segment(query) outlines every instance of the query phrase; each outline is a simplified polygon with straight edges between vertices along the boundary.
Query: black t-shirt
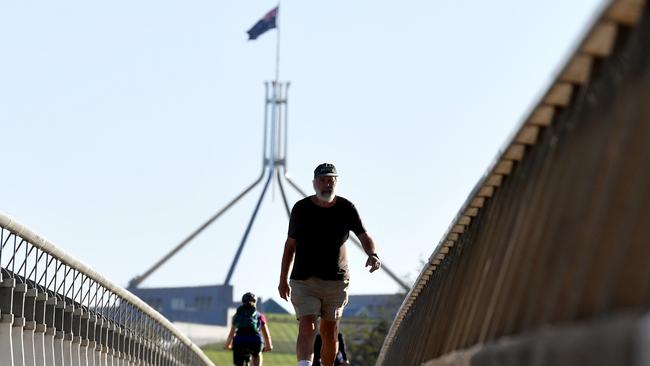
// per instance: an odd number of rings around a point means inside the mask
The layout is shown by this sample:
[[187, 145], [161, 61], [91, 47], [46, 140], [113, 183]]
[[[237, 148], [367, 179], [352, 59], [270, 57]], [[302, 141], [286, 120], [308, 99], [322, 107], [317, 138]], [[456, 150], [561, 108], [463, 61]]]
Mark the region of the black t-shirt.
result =
[[288, 232], [288, 236], [297, 241], [294, 265], [290, 279], [303, 280], [313, 276], [325, 280], [347, 280], [349, 276], [345, 243], [349, 236], [349, 232], [353, 231], [357, 236], [366, 232], [355, 206], [348, 200], [340, 196], [336, 197], [335, 205], [328, 207], [321, 207], [314, 203], [311, 196], [298, 201], [292, 209]]

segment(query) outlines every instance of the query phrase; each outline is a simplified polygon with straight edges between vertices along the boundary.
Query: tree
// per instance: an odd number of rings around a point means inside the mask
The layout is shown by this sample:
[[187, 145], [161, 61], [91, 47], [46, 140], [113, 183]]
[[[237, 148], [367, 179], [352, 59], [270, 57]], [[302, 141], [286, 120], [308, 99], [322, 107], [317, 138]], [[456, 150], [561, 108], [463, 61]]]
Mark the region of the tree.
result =
[[391, 324], [387, 319], [381, 319], [377, 321], [367, 322], [364, 324], [347, 324], [342, 331], [346, 339], [346, 343], [351, 365], [358, 366], [371, 366], [375, 365], [378, 356]]

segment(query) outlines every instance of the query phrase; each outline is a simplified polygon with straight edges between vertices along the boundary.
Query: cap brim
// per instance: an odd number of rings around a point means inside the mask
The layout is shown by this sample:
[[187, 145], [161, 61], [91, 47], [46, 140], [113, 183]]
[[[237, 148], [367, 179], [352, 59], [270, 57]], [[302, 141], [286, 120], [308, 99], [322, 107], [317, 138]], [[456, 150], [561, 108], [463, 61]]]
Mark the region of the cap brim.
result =
[[315, 176], [315, 178], [323, 176], [331, 176], [336, 177], [339, 175], [335, 173], [323, 173], [325, 174], [320, 174]]

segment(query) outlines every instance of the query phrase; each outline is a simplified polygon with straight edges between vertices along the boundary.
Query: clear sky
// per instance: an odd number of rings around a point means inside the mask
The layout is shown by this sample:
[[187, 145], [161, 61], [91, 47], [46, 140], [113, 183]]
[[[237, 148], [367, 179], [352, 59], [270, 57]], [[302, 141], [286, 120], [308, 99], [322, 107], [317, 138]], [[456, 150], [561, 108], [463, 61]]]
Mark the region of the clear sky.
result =
[[[277, 3], [270, 1], [65, 1], [0, 1], [0, 208], [116, 283], [124, 285], [155, 262], [258, 177], [262, 167], [264, 81], [274, 78], [277, 30], [270, 30], [255, 41], [248, 41], [245, 31]], [[603, 2], [599, 0], [493, 1], [283, 1], [280, 7], [280, 80], [290, 81], [288, 169], [296, 182], [310, 193], [313, 168], [320, 162], [335, 162], [340, 174], [339, 194], [355, 202], [385, 264], [408, 282], [414, 280], [478, 180], [565, 62]], [[143, 287], [222, 284], [261, 190], [260, 185], [144, 283]], [[279, 301], [276, 284], [288, 222], [277, 187], [267, 193], [233, 278], [236, 299], [247, 290]], [[399, 287], [384, 273], [367, 274], [363, 267], [366, 257], [350, 243], [351, 294], [394, 293]], [[291, 204], [301, 197], [288, 188]]]

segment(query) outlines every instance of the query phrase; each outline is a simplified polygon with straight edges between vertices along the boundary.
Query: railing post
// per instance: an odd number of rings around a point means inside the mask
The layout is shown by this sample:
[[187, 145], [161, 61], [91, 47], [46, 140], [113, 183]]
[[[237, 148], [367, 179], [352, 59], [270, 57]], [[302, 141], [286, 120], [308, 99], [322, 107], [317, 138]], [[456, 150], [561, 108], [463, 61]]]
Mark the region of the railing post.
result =
[[35, 334], [36, 322], [35, 313], [36, 299], [38, 292], [36, 288], [31, 288], [26, 291], [24, 310], [25, 325], [23, 331], [24, 362], [26, 366], [36, 366], [35, 345]]
[[112, 321], [109, 320], [108, 319], [104, 325], [105, 329], [104, 331], [106, 335], [106, 343], [104, 344], [105, 348], [102, 352], [106, 355], [107, 363], [110, 366], [114, 365], [113, 350], [113, 339], [114, 331]]
[[152, 365], [152, 351], [151, 342], [150, 340], [146, 340], [144, 344], [143, 354], [145, 363], [145, 365]]
[[[74, 334], [73, 335], [72, 320], [72, 316], [74, 309], [74, 305], [69, 305], [64, 308], [63, 316], [64, 322], [63, 326], [64, 336], [63, 341], [64, 353], [64, 364], [67, 366], [69, 365], [78, 366], [77, 364], [73, 363], [74, 358], [73, 355], [73, 351], [72, 342]], [[78, 357], [75, 358], [78, 359]]]
[[103, 327], [104, 321], [103, 316], [97, 314], [97, 318], [95, 324], [95, 345], [96, 343], [94, 355], [95, 361], [95, 366], [102, 366], [106, 365], [106, 360], [104, 356], [104, 350], [105, 336], [103, 332]]
[[79, 338], [80, 346], [80, 365], [85, 366], [89, 365], [88, 351], [89, 347], [89, 324], [90, 316], [89, 312], [79, 308], [80, 316], [80, 334]]
[[12, 335], [12, 327], [14, 316], [12, 311], [13, 299], [13, 290], [15, 286], [15, 278], [4, 278], [0, 284], [0, 364], [5, 365], [13, 365], [14, 360], [13, 358]]
[[100, 366], [96, 362], [96, 349], [97, 345], [96, 338], [96, 328], [97, 316], [94, 312], [89, 312], [88, 327], [88, 364], [94, 366]]
[[65, 301], [57, 301], [55, 308], [55, 318], [56, 330], [54, 338], [54, 358], [56, 366], [67, 366], [64, 362], [65, 353], [64, 340], [65, 333], [64, 330], [64, 315]]
[[14, 320], [11, 331], [12, 333], [13, 363], [14, 366], [23, 366], [25, 363], [24, 353], [23, 330], [25, 326], [24, 310], [25, 296], [27, 289], [27, 285], [23, 283], [15, 285], [13, 299], [13, 306]]
[[132, 333], [130, 330], [126, 330], [125, 333], [125, 355], [126, 365], [134, 365], [133, 348], [134, 343], [132, 337]]
[[82, 355], [81, 338], [81, 323], [82, 309], [79, 307], [74, 307], [73, 305], [71, 313], [72, 323], [71, 339], [72, 359], [72, 363], [74, 366], [85, 365], [85, 354]]
[[124, 345], [124, 330], [122, 326], [117, 324], [116, 329], [116, 338], [117, 342], [116, 347], [116, 357], [118, 360], [118, 365], [121, 365], [120, 366], [124, 365], [125, 360]]
[[53, 366], [57, 365], [57, 355], [62, 352], [60, 347], [57, 347], [55, 341], [57, 332], [56, 329], [56, 323], [58, 322], [56, 318], [58, 300], [56, 296], [48, 297], [46, 295], [46, 304], [45, 317], [46, 325], [44, 339], [45, 356], [46, 366]]
[[[45, 336], [47, 327], [46, 322], [46, 304], [48, 297], [48, 293], [39, 291], [36, 297], [35, 312], [35, 322], [36, 324], [34, 334], [34, 342], [35, 364], [38, 366], [42, 366], [51, 365], [51, 362], [46, 362], [46, 347]], [[50, 349], [50, 353], [52, 353], [52, 343], [49, 344]]]

